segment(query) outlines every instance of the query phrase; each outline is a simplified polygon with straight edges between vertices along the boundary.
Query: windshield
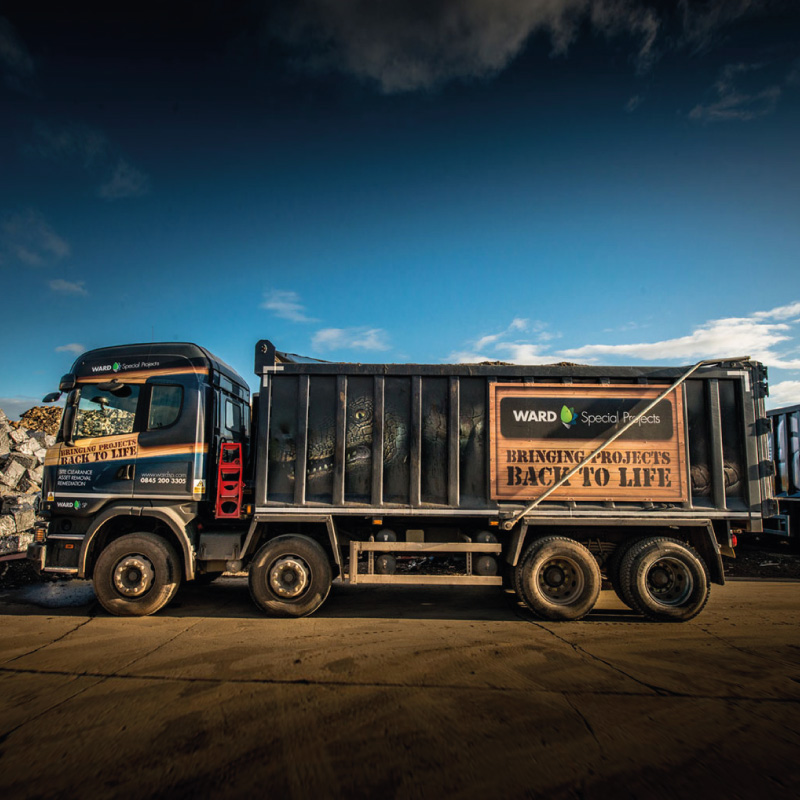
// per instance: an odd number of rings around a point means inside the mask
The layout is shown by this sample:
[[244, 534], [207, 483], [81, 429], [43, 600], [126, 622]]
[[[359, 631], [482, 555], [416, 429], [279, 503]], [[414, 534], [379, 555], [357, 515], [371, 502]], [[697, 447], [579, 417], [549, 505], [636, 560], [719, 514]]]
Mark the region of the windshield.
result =
[[79, 405], [77, 411], [74, 433], [74, 438], [89, 438], [128, 434], [134, 431], [134, 422], [140, 387], [135, 385], [125, 385], [122, 390], [116, 390], [116, 394], [106, 390], [100, 390], [96, 384], [82, 386]]

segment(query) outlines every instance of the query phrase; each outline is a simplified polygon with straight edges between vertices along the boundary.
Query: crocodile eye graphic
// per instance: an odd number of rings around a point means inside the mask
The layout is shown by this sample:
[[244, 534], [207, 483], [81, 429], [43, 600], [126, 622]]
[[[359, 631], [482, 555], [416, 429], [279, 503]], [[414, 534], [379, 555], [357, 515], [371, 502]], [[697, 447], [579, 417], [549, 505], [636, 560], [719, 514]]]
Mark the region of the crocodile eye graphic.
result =
[[357, 421], [362, 421], [368, 418], [368, 412], [364, 410], [356, 411], [354, 416]]

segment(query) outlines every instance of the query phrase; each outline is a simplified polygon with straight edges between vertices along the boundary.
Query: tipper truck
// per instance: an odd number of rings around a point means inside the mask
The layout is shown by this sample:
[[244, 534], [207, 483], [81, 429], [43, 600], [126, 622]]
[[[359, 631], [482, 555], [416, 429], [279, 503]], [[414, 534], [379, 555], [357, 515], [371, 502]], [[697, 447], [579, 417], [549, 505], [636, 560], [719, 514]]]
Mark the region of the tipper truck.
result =
[[244, 379], [208, 350], [190, 343], [137, 344], [94, 349], [79, 357], [48, 401], [67, 393], [57, 444], [47, 452], [40, 523], [27, 555], [42, 572], [92, 579], [98, 600], [112, 615], [152, 615], [171, 601], [183, 581], [211, 581], [226, 571], [247, 572], [253, 602], [270, 615], [297, 617], [311, 614], [326, 600], [333, 579], [357, 584], [493, 585], [513, 592], [535, 614], [547, 620], [579, 620], [591, 610], [605, 581], [629, 607], [654, 620], [685, 621], [704, 609], [712, 583], [724, 583], [723, 556], [733, 557], [737, 532], [762, 530], [762, 519], [776, 514], [764, 399], [767, 393], [766, 368], [746, 358], [716, 359], [686, 367], [519, 366], [502, 364], [458, 365], [328, 363], [279, 351], [265, 339], [254, 348], [259, 391], [252, 396]]

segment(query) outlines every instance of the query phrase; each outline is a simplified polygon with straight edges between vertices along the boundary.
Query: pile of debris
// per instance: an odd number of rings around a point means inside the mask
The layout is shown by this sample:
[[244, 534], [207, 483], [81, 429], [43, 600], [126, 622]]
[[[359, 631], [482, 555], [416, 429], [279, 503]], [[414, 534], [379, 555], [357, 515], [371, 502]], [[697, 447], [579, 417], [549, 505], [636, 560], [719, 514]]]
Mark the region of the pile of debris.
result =
[[23, 413], [19, 421], [9, 423], [15, 428], [24, 427], [30, 431], [43, 432], [52, 436], [56, 435], [60, 426], [62, 411], [61, 406], [37, 406]]
[[25, 550], [33, 538], [33, 527], [40, 498], [46, 450], [56, 442], [52, 422], [56, 414], [60, 416], [60, 408], [31, 408], [18, 423], [11, 423], [0, 408], [0, 556]]

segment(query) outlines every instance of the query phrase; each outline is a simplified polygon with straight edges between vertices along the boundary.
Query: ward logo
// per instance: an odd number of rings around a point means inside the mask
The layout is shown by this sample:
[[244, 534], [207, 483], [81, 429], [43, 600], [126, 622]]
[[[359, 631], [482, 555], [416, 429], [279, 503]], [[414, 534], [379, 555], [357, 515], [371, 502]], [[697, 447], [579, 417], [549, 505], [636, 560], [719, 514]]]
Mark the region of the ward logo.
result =
[[569, 429], [577, 424], [577, 418], [578, 416], [574, 408], [570, 408], [563, 404], [560, 414], [560, 419], [565, 428]]

